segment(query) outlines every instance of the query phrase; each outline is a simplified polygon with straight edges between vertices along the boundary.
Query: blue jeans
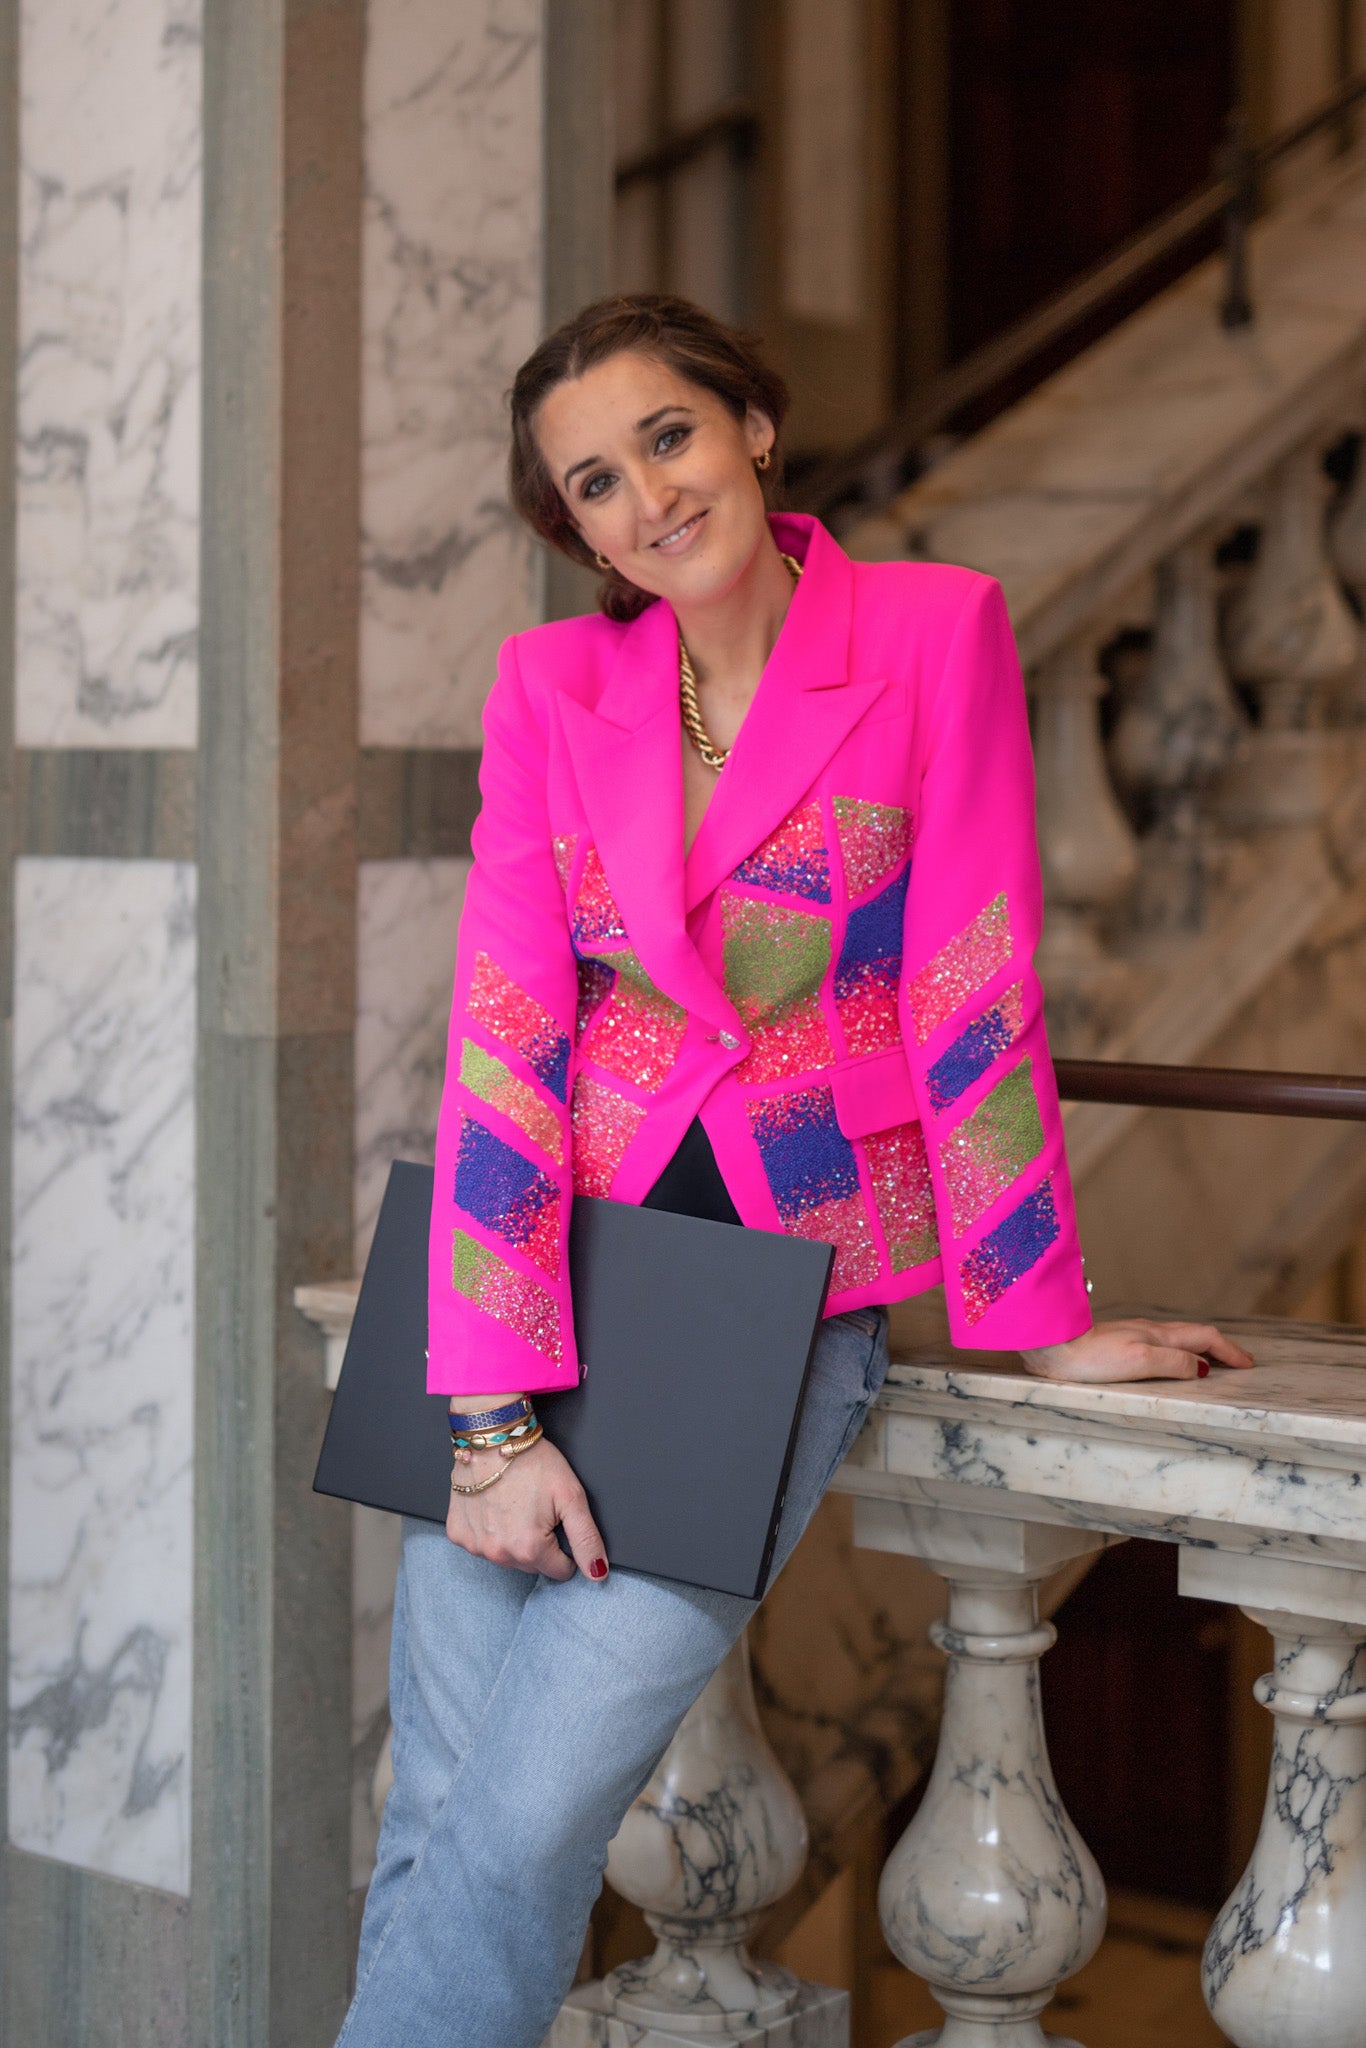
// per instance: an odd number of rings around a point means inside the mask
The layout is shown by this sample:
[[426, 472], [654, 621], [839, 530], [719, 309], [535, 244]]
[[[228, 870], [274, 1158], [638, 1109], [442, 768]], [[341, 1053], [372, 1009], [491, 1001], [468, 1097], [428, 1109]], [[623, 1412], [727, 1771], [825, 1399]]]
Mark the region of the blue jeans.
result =
[[[580, 1574], [564, 1583], [494, 1565], [454, 1547], [435, 1524], [406, 1520], [395, 1600], [390, 1684], [394, 1766], [362, 1928], [355, 1995], [336, 2048], [538, 2048], [573, 1980], [610, 1842], [688, 1709], [756, 1609], [755, 1601], [622, 1570], [598, 1585]], [[774, 1574], [790, 1554], [856, 1434], [887, 1370], [887, 1312], [869, 1307], [826, 1319], [818, 1340], [777, 1537]]]

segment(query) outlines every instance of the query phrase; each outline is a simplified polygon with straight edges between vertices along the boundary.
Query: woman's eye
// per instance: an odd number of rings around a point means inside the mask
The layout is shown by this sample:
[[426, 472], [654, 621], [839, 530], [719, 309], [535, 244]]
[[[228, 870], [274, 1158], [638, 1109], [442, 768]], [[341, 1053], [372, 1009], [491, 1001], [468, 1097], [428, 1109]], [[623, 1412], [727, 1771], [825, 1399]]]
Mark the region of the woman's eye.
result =
[[684, 425], [676, 425], [662, 431], [656, 442], [656, 452], [668, 453], [686, 437], [690, 430]]
[[610, 473], [598, 473], [589, 479], [583, 487], [582, 495], [585, 499], [592, 498], [602, 495], [602, 488], [606, 488], [612, 480]]

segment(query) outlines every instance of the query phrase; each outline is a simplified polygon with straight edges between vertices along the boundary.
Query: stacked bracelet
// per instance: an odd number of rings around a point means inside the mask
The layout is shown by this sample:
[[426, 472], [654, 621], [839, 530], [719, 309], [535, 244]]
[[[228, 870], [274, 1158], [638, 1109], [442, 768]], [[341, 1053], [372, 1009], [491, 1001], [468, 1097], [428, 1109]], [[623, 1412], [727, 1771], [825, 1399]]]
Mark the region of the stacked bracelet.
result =
[[532, 1405], [529, 1396], [521, 1395], [515, 1400], [496, 1409], [480, 1412], [463, 1412], [453, 1409], [448, 1412], [452, 1434], [484, 1430], [531, 1417]]
[[[503, 1475], [511, 1458], [531, 1448], [543, 1436], [543, 1430], [538, 1423], [531, 1432], [515, 1443], [507, 1443], [502, 1449], [500, 1462], [488, 1476], [474, 1483], [464, 1484], [457, 1482], [453, 1465], [451, 1484], [451, 1492], [462, 1495], [470, 1495], [479, 1493], [491, 1486]], [[456, 1462], [470, 1463], [470, 1452], [457, 1449], [455, 1453]]]
[[457, 1429], [452, 1421], [451, 1437], [454, 1448], [458, 1451], [499, 1447], [522, 1437], [538, 1427], [534, 1411], [529, 1411], [512, 1426], [503, 1426], [494, 1430], [477, 1430]]

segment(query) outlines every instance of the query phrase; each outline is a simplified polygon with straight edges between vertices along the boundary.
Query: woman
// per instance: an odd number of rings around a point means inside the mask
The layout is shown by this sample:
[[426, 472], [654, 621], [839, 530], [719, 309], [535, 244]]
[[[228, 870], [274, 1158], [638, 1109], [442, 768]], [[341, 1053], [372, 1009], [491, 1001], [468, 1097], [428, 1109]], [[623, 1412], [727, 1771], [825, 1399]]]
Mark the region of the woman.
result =
[[534, 352], [513, 386], [512, 499], [542, 539], [604, 572], [600, 611], [510, 638], [486, 710], [480, 813], [460, 935], [432, 1220], [429, 1386], [450, 1395], [455, 1454], [447, 1531], [406, 1524], [396, 1600], [391, 1685], [395, 1764], [343, 2042], [536, 2048], [570, 1985], [610, 1839], [688, 1707], [754, 1610], [750, 1601], [609, 1569], [581, 1487], [534, 1420], [534, 1395], [577, 1380], [565, 1243], [574, 1190], [831, 1241], [836, 1262], [779, 1532], [775, 1570], [790, 1552], [876, 1395], [887, 1364], [887, 1304], [943, 1280], [955, 1342], [1022, 1351], [1030, 1371], [1067, 1380], [1185, 1377], [1252, 1361], [1213, 1327], [1090, 1321], [1033, 951], [1042, 914], [1024, 693], [1000, 586], [957, 566], [852, 563], [815, 519], [767, 512], [787, 394], [748, 342], [684, 301], [647, 294], [591, 306]]

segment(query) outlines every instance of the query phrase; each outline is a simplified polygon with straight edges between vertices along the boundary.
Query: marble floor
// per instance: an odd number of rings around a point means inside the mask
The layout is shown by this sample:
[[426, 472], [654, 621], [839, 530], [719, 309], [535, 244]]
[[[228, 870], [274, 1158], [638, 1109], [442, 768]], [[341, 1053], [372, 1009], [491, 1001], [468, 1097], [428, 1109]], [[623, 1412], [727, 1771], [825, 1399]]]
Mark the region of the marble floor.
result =
[[[1202, 1910], [1132, 1894], [1112, 1893], [1108, 1935], [1092, 1963], [1063, 1986], [1044, 2020], [1045, 2031], [1070, 2034], [1090, 2048], [1220, 2048], [1226, 2039], [1206, 2013], [1199, 1986], [1199, 1959], [1210, 1918]], [[918, 2029], [936, 2024], [940, 2016], [925, 1988], [892, 1963], [873, 1971], [864, 2028], [854, 2048], [889, 2048]]]

